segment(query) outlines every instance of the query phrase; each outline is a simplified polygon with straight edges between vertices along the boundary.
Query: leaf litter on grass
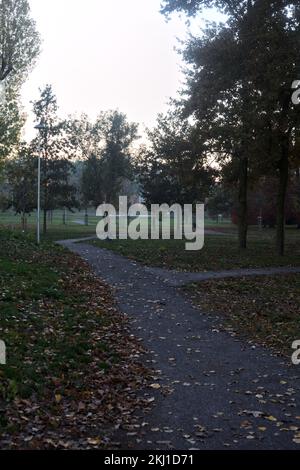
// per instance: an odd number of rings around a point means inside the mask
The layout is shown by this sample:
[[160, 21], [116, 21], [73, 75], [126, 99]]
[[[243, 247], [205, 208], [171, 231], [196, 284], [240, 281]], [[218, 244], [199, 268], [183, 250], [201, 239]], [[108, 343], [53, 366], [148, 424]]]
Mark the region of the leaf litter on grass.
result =
[[140, 360], [143, 350], [141, 344], [130, 334], [126, 318], [117, 309], [113, 301], [111, 290], [92, 273], [87, 264], [78, 257], [52, 245], [45, 245], [39, 251], [32, 243], [12, 239], [2, 242], [0, 252], [1, 262], [0, 334], [8, 346], [8, 364], [0, 368], [0, 438], [1, 448], [12, 449], [83, 448], [104, 448], [119, 445], [112, 442], [114, 431], [130, 421], [135, 410], [150, 405], [139, 393], [149, 379], [149, 371], [145, 369]]

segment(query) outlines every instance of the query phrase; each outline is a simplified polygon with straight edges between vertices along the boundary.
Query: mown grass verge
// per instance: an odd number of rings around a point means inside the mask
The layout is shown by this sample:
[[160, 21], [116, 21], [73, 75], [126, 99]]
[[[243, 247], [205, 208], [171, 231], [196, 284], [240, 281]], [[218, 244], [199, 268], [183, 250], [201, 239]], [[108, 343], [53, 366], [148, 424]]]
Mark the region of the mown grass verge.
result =
[[274, 230], [265, 230], [261, 232], [252, 229], [249, 238], [248, 249], [244, 251], [238, 250], [237, 235], [205, 235], [205, 247], [199, 251], [186, 251], [184, 241], [178, 240], [113, 240], [105, 241], [95, 240], [88, 242], [96, 246], [110, 249], [122, 255], [148, 265], [153, 266], [185, 271], [213, 271], [225, 269], [282, 266], [300, 266], [300, 231], [294, 228], [287, 231], [286, 256], [277, 256], [274, 239]]

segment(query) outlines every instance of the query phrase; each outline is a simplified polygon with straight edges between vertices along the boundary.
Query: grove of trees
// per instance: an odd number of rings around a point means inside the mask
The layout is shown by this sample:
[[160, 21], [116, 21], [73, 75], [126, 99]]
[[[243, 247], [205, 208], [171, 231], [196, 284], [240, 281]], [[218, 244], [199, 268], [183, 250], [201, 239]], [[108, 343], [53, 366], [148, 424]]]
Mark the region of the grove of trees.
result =
[[45, 125], [39, 136], [30, 143], [21, 142], [20, 135], [24, 120], [19, 101], [20, 87], [36, 60], [40, 47], [40, 39], [31, 16], [27, 0], [2, 0], [0, 40], [0, 82], [5, 82], [5, 99], [0, 102], [0, 164], [6, 162], [0, 173], [6, 182], [6, 194], [0, 198], [3, 208], [11, 207], [23, 217], [35, 210], [35, 182], [38, 151], [42, 156], [42, 207], [44, 214], [44, 232], [47, 228], [47, 214], [57, 208], [69, 209], [95, 207], [104, 202], [116, 203], [118, 197], [131, 183], [147, 203], [188, 203], [207, 202], [208, 211], [214, 216], [221, 212], [232, 217], [238, 223], [239, 249], [246, 249], [249, 223], [254, 223], [259, 215], [264, 219], [263, 223], [276, 227], [276, 246], [279, 254], [284, 254], [286, 221], [292, 221], [300, 226], [300, 165], [299, 150], [300, 108], [292, 100], [292, 83], [300, 77], [299, 55], [300, 47], [300, 2], [284, 0], [162, 0], [162, 14], [168, 17], [175, 11], [189, 17], [198, 16], [204, 8], [213, 7], [225, 15], [223, 23], [208, 22], [198, 35], [189, 37], [182, 47], [182, 56], [186, 65], [185, 82], [177, 99], [172, 101], [167, 112], [158, 115], [156, 125], [147, 131], [147, 139], [139, 145], [138, 125], [129, 121], [126, 115], [118, 110], [100, 111], [94, 123], [85, 115], [59, 119], [57, 101], [52, 87], [47, 85], [33, 105], [36, 122]]
[[220, 170], [220, 177], [236, 185], [236, 198], [238, 202], [239, 245], [242, 249], [247, 247], [248, 209], [248, 189], [265, 176], [275, 176], [277, 189], [276, 204], [277, 252], [283, 255], [284, 247], [286, 197], [290, 178], [299, 166], [299, 108], [291, 102], [291, 84], [299, 77], [300, 17], [300, 2], [285, 0], [164, 0], [162, 13], [168, 15], [175, 11], [185, 12], [190, 16], [195, 16], [204, 7], [215, 7], [228, 16], [227, 22], [219, 25], [209, 24], [199, 37], [191, 37], [183, 49], [183, 56], [187, 64], [186, 85], [182, 93], [181, 106], [185, 117], [192, 116], [199, 129], [199, 135], [203, 137], [212, 154], [218, 159]]

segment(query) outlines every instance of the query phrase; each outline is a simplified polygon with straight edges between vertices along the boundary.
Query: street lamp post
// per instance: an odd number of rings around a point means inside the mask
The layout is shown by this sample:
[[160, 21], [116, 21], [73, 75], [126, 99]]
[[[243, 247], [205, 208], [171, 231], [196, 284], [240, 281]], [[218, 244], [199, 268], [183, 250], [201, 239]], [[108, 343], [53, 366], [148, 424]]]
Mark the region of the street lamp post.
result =
[[[41, 143], [39, 143], [38, 154], [38, 181], [37, 202], [37, 243], [39, 246], [40, 242], [40, 215], [41, 203], [40, 205], [41, 197], [41, 153], [42, 149], [41, 147]], [[35, 126], [35, 130], [36, 128], [40, 133], [42, 130], [46, 130], [46, 126], [41, 120], [41, 123]]]

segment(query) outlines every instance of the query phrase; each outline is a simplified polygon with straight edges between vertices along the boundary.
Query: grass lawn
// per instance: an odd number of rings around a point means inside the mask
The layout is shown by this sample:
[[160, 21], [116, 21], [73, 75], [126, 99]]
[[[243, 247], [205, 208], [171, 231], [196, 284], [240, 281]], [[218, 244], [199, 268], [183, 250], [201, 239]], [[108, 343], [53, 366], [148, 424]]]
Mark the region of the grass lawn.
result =
[[46, 234], [41, 233], [41, 239], [45, 241], [55, 241], [60, 240], [81, 238], [95, 236], [95, 226], [93, 225], [86, 226], [76, 225], [50, 225], [47, 230]]
[[125, 320], [115, 308], [109, 288], [96, 278], [80, 258], [51, 243], [43, 243], [39, 249], [29, 237], [0, 229], [0, 339], [5, 341], [7, 349], [7, 365], [0, 365], [0, 448], [85, 448], [104, 447], [108, 445], [112, 425], [124, 423], [132, 411], [140, 404], [134, 393], [145, 379], [145, 370], [139, 365], [140, 346], [128, 333]]
[[287, 234], [286, 255], [282, 257], [276, 255], [274, 238], [275, 234], [273, 230], [266, 229], [262, 231], [250, 229], [248, 250], [241, 252], [237, 246], [237, 234], [206, 235], [204, 248], [199, 251], [185, 251], [184, 241], [172, 240], [118, 240], [106, 241], [94, 240], [90, 242], [94, 245], [110, 249], [125, 256], [148, 265], [187, 271], [197, 271], [231, 269], [248, 267], [252, 268], [259, 267], [282, 266], [300, 266], [300, 231], [295, 228], [287, 228]]
[[234, 332], [241, 336], [249, 339], [255, 343], [269, 346], [278, 353], [291, 357], [293, 351], [291, 347], [293, 340], [300, 340], [300, 314], [299, 310], [300, 300], [300, 274], [290, 274], [282, 276], [274, 276], [207, 281], [190, 285], [184, 289], [192, 300], [203, 311], [217, 313], [224, 328]]
[[[6, 211], [0, 211], [0, 224], [20, 224], [21, 220], [20, 214], [16, 214], [11, 210]], [[66, 212], [66, 220], [68, 224], [79, 223], [83, 224], [85, 219], [85, 210], [75, 210], [72, 212], [68, 210]], [[216, 226], [222, 228], [229, 228], [233, 226], [230, 220], [225, 218], [218, 224], [217, 218], [212, 218], [206, 217], [205, 222], [207, 226]], [[61, 224], [63, 220], [64, 216], [64, 211], [61, 209], [55, 209], [52, 214], [52, 224]], [[88, 208], [88, 217], [89, 223], [95, 225], [99, 219], [96, 215], [96, 210], [92, 208]], [[29, 224], [34, 224], [36, 219], [36, 214], [34, 210], [33, 213], [28, 215], [27, 219]]]
[[[53, 241], [62, 239], [87, 237], [95, 235], [96, 231], [96, 224], [99, 219], [95, 215], [89, 214], [89, 226], [84, 226], [84, 211], [79, 212], [79, 211], [73, 213], [67, 212], [66, 224], [63, 224], [63, 210], [55, 210], [52, 219], [47, 221], [47, 233], [43, 235], [43, 221], [41, 218], [41, 239], [45, 241]], [[22, 232], [21, 225], [21, 217], [11, 212], [0, 212], [0, 229], [5, 227], [18, 233]], [[34, 237], [36, 232], [36, 218], [35, 214], [28, 217], [27, 229], [27, 233]]]
[[[66, 224], [63, 223], [64, 211], [60, 209], [53, 211], [52, 219], [47, 221], [47, 232], [45, 236], [42, 232], [43, 221], [41, 218], [41, 237], [45, 240], [51, 240], [53, 241], [62, 239], [87, 237], [96, 235], [96, 226], [100, 219], [96, 214], [95, 210], [89, 209], [88, 226], [85, 226], [85, 211], [66, 212]], [[0, 212], [0, 227], [8, 227], [10, 230], [21, 231], [21, 216], [11, 211]], [[221, 224], [212, 219], [206, 219], [206, 226], [211, 229], [228, 232], [236, 229], [228, 220], [224, 220]], [[36, 214], [34, 213], [27, 217], [27, 232], [34, 236], [36, 229]], [[148, 227], [149, 225], [149, 220], [145, 218], [142, 223]], [[119, 219], [117, 219], [117, 226], [119, 223]]]
[[[85, 211], [74, 210], [74, 212], [66, 211], [66, 223], [69, 225], [84, 225], [85, 215]], [[21, 225], [21, 214], [15, 214], [14, 211], [6, 211], [4, 212], [0, 212], [0, 223], [2, 224]], [[48, 219], [49, 224], [54, 225], [59, 225], [63, 224], [64, 214], [63, 210], [58, 209], [52, 212], [51, 220]], [[91, 225], [96, 225], [98, 219], [95, 214], [95, 211], [88, 211], [88, 220]], [[28, 225], [35, 225], [36, 221], [36, 213], [34, 212], [28, 215], [27, 218]], [[41, 222], [43, 219], [43, 211], [41, 214]]]
[[[95, 229], [96, 225], [91, 225], [87, 226], [74, 224], [67, 225], [59, 224], [49, 224], [46, 235], [44, 234], [41, 228], [41, 240], [46, 242], [53, 241], [68, 239], [85, 238], [83, 237], [95, 236]], [[5, 225], [0, 225], [0, 229], [7, 229], [16, 234], [17, 235], [28, 236], [32, 238], [32, 239], [36, 237], [36, 227], [32, 225], [28, 226], [27, 232], [24, 235], [20, 226], [16, 225], [11, 229], [9, 223]]]

